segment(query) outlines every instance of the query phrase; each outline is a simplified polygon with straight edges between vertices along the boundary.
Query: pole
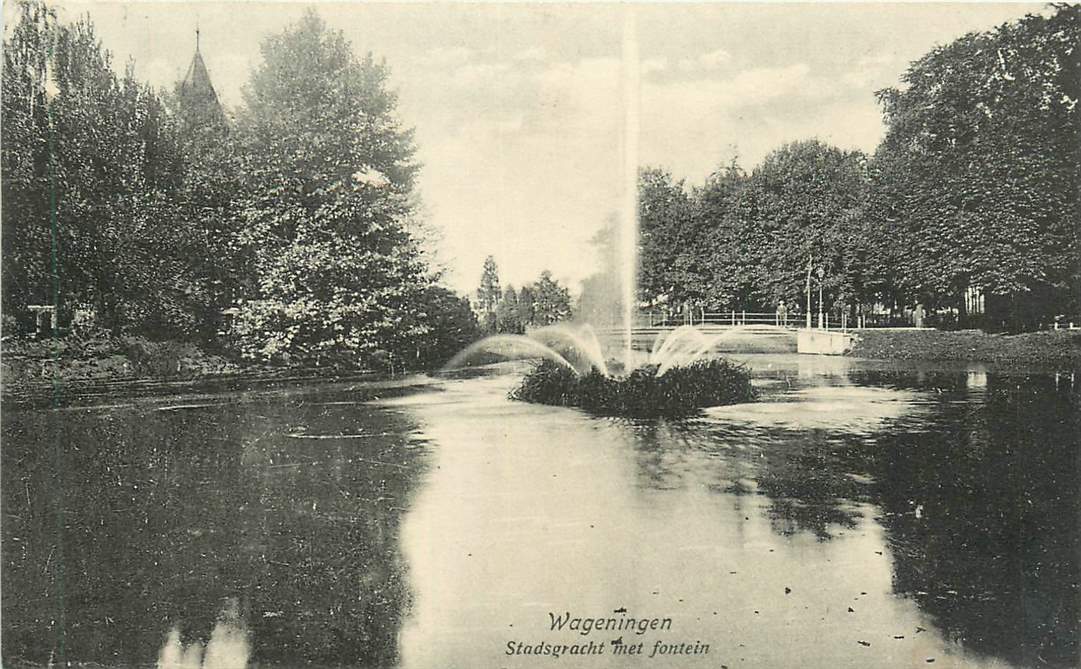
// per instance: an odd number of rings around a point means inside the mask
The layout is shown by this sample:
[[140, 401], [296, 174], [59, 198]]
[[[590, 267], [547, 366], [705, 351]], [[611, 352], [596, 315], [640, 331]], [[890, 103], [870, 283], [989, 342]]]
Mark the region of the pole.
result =
[[823, 296], [824, 268], [820, 266], [818, 271], [819, 285], [819, 299], [818, 304], [819, 308], [818, 315], [818, 325], [819, 329], [824, 329]]
[[818, 326], [821, 330], [823, 327], [824, 316], [823, 311], [823, 288], [821, 278], [820, 280], [819, 288], [818, 315]]
[[806, 281], [806, 328], [810, 329], [812, 324], [811, 321], [811, 284], [812, 262], [812, 257], [809, 255], [808, 260], [807, 274]]

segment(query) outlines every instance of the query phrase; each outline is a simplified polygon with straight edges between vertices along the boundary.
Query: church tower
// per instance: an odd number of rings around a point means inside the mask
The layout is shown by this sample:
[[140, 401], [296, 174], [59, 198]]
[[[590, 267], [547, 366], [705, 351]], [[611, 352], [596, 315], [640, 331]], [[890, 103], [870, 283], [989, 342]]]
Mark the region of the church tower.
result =
[[200, 125], [210, 123], [222, 123], [225, 119], [225, 115], [213, 85], [207, 68], [200, 51], [200, 30], [196, 26], [196, 41], [194, 57], [183, 79], [177, 84], [176, 93], [181, 115], [187, 124]]

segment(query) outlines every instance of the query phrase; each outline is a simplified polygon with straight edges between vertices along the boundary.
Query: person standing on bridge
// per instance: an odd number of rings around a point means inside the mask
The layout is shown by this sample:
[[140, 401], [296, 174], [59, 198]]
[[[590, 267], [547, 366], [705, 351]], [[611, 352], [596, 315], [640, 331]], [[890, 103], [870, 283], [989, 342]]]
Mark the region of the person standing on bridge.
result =
[[780, 300], [776, 309], [776, 324], [783, 327], [787, 326], [788, 313], [786, 304], [784, 300]]

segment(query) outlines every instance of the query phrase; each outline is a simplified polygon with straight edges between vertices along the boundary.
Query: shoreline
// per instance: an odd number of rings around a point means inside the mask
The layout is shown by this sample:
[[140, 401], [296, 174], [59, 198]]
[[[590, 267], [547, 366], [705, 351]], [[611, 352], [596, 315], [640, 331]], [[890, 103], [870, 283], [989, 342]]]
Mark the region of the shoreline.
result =
[[977, 330], [942, 331], [932, 329], [878, 330], [858, 330], [855, 345], [844, 356], [869, 359], [938, 362], [942, 361], [959, 362], [988, 363], [1003, 367], [1058, 367], [1081, 368], [1081, 330], [1044, 331], [1012, 335], [987, 333]]
[[17, 390], [3, 390], [3, 401], [11, 410], [32, 409], [87, 409], [104, 406], [153, 406], [165, 401], [177, 403], [177, 407], [156, 407], [163, 410], [201, 402], [229, 393], [244, 401], [281, 395], [300, 395], [339, 391], [357, 392], [357, 402], [401, 395], [432, 387], [421, 371], [392, 376], [373, 372], [353, 374], [263, 377], [254, 375], [167, 381], [144, 379], [130, 381], [96, 382], [54, 387], [43, 384], [21, 387]]
[[[401, 384], [405, 379], [432, 371], [426, 368], [397, 373], [360, 368], [248, 365], [230, 361], [190, 343], [137, 341], [135, 347], [144, 357], [156, 347], [166, 351], [168, 373], [161, 373], [163, 366], [142, 364], [133, 356], [118, 352], [114, 340], [108, 352], [88, 351], [88, 343], [45, 340], [40, 342], [4, 342], [0, 386], [2, 400], [16, 406], [55, 407], [76, 406], [97, 399], [127, 399], [297, 389], [316, 384]], [[986, 363], [1002, 370], [1081, 368], [1081, 330], [1065, 330], [1014, 335], [987, 334], [980, 331], [944, 331], [926, 330], [861, 330], [853, 348], [842, 357], [884, 361]]]
[[139, 338], [130, 338], [121, 344], [121, 337], [92, 341], [55, 340], [4, 342], [1, 359], [0, 398], [13, 406], [42, 408], [80, 406], [97, 399], [124, 400], [198, 396], [228, 392], [269, 392], [302, 388], [316, 384], [400, 384], [406, 379], [432, 370], [428, 369], [407, 370], [395, 373], [367, 368], [319, 367], [300, 365], [275, 366], [255, 363], [239, 363], [210, 352], [193, 343], [172, 341], [152, 342]]

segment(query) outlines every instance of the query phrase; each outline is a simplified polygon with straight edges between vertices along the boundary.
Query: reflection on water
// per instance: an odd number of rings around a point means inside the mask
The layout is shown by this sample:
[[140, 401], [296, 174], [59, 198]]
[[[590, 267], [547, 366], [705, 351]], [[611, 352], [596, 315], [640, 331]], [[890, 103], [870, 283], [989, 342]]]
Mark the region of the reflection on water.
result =
[[[340, 665], [383, 667], [397, 662], [397, 635], [410, 595], [399, 546], [400, 509], [406, 507], [423, 466], [423, 448], [409, 419], [398, 413], [329, 402], [351, 399], [346, 396], [277, 396], [241, 402], [222, 396], [215, 405], [158, 411], [151, 407], [111, 410], [32, 411], [6, 409], [3, 418], [3, 667], [69, 660], [111, 666], [175, 662], [182, 666], [243, 666], [244, 655], [256, 666]], [[345, 438], [297, 439], [297, 435]]]
[[[748, 356], [763, 402], [711, 410], [694, 420], [672, 423], [594, 418], [573, 410], [509, 402], [514, 374], [466, 375], [444, 381], [442, 388], [366, 405], [356, 393], [213, 399], [90, 411], [4, 410], [3, 666], [62, 661], [190, 667], [294, 666], [427, 667], [532, 667], [550, 658], [506, 655], [507, 644], [604, 642], [607, 655], [559, 658], [565, 666], [625, 666], [635, 660], [612, 655], [613, 641], [644, 644], [642, 661], [657, 667], [869, 667], [1078, 667], [1081, 555], [1081, 415], [1078, 388], [1067, 375], [1004, 375], [985, 368], [928, 366], [899, 370], [887, 364], [791, 356]], [[551, 631], [548, 615], [672, 617], [667, 633]], [[705, 656], [648, 655], [657, 641], [710, 647]]]
[[243, 621], [239, 618], [239, 607], [236, 599], [231, 599], [215, 625], [205, 646], [199, 641], [193, 641], [186, 645], [182, 643], [179, 627], [175, 626], [171, 629], [167, 638], [158, 655], [157, 669], [244, 669], [247, 665], [250, 654], [250, 647]]

